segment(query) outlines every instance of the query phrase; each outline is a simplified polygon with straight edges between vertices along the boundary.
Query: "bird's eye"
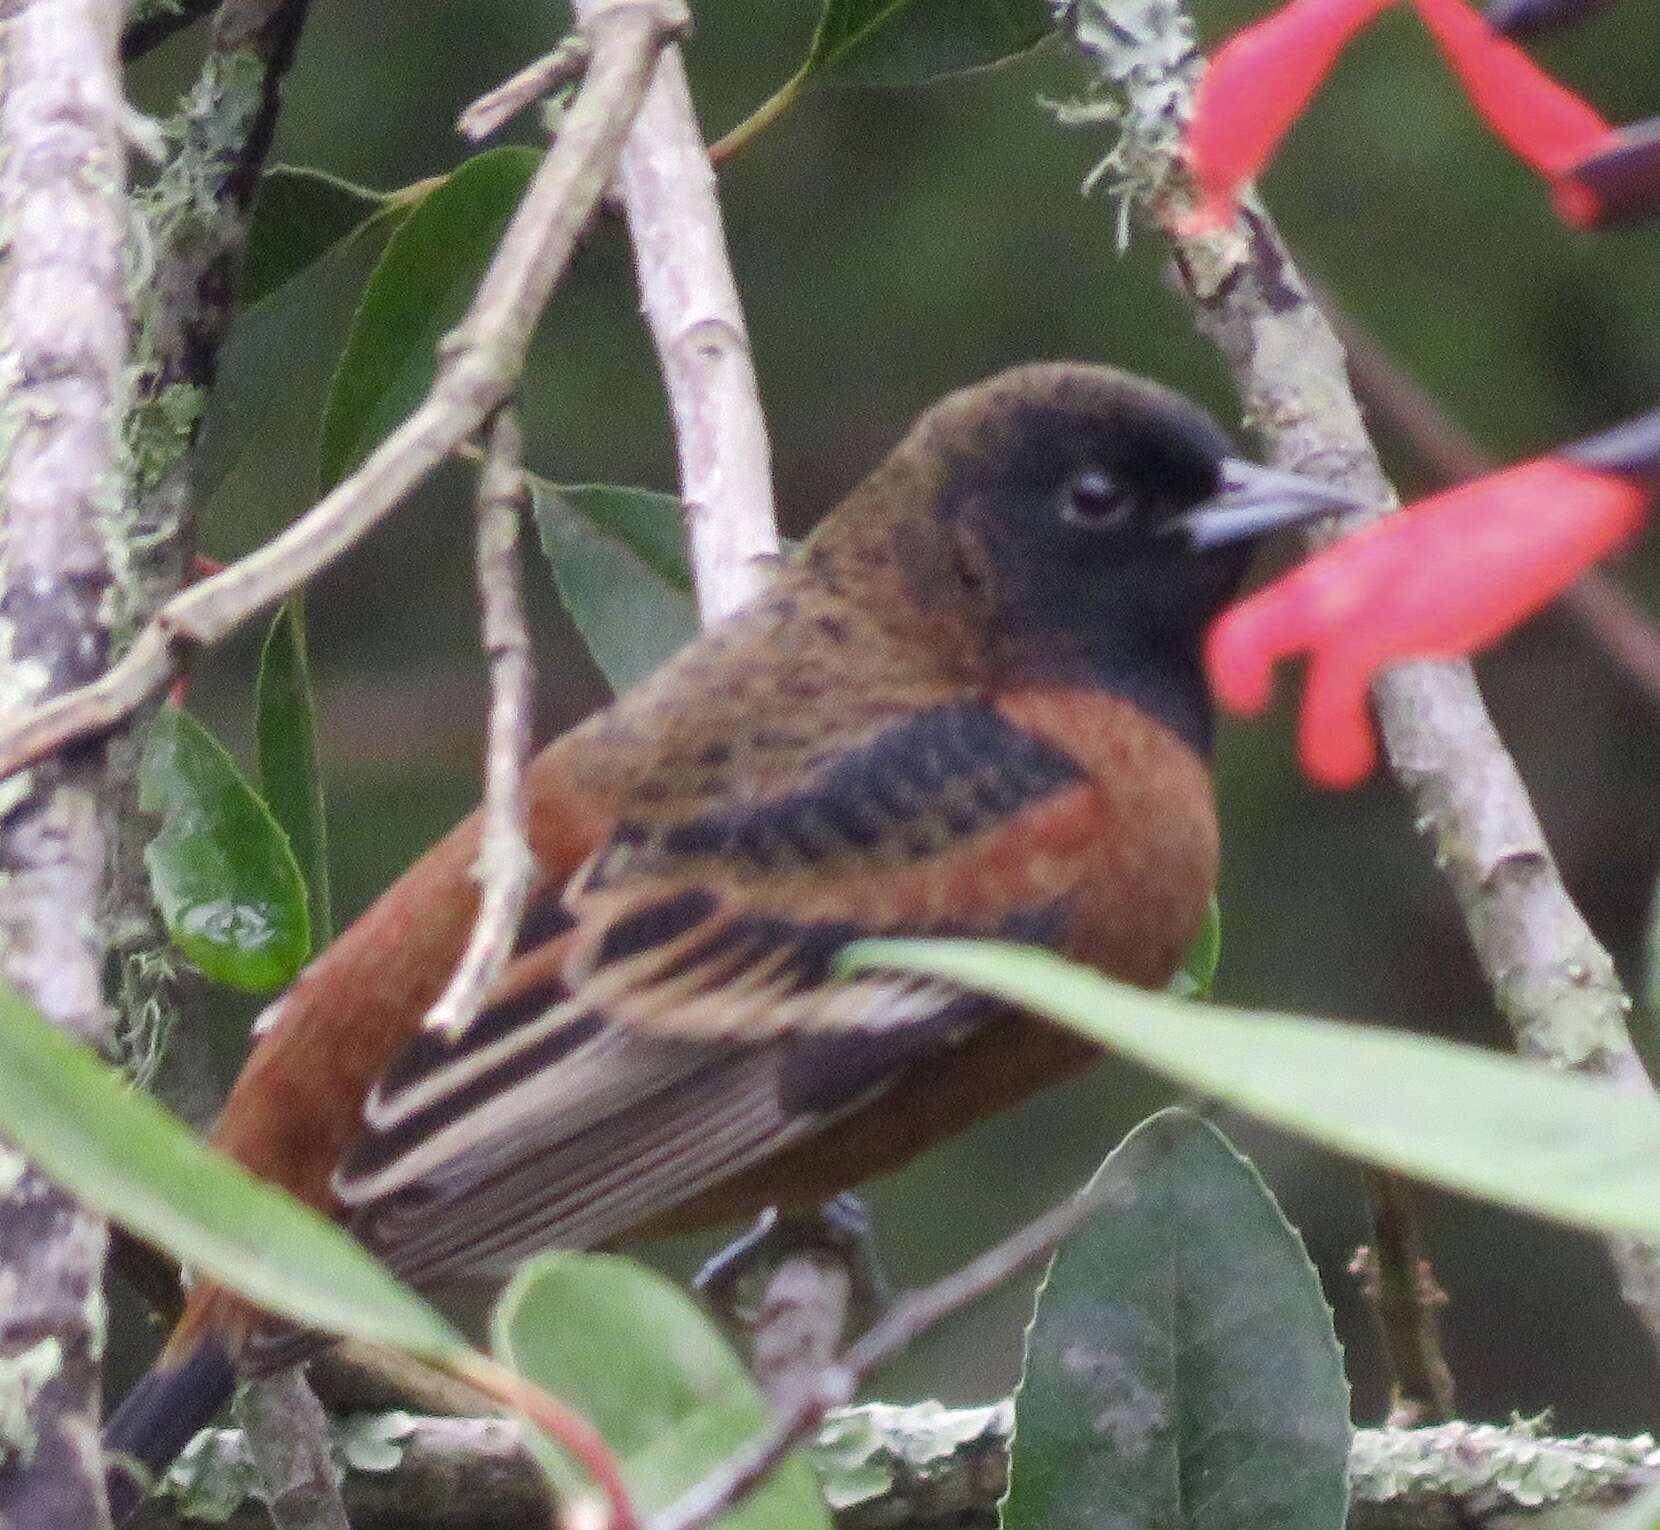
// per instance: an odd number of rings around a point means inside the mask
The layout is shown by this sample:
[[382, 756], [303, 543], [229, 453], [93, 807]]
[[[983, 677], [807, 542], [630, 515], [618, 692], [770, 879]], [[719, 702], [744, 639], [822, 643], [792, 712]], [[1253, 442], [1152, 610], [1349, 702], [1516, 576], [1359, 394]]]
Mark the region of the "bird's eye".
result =
[[1060, 504], [1061, 518], [1073, 524], [1099, 529], [1116, 525], [1128, 517], [1132, 508], [1132, 495], [1104, 469], [1093, 467], [1083, 469], [1073, 475], [1063, 487]]

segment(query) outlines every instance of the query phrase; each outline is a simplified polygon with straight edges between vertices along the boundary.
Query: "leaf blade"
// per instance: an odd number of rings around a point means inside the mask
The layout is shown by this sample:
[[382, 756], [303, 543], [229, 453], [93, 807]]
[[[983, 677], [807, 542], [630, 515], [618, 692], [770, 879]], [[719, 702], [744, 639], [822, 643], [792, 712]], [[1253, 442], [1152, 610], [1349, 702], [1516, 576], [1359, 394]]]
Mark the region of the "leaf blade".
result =
[[1164, 1110], [1140, 1124], [1109, 1156], [1092, 1182], [1105, 1204], [1057, 1252], [1038, 1295], [1019, 1393], [1004, 1530], [1092, 1530], [1109, 1523], [1223, 1530], [1235, 1525], [1272, 1524], [1290, 1530], [1341, 1530], [1348, 1509], [1348, 1390], [1329, 1311], [1305, 1249], [1255, 1170], [1215, 1127], [1183, 1110]]
[[302, 595], [294, 595], [279, 608], [262, 646], [256, 682], [256, 744], [261, 792], [273, 818], [286, 836], [306, 886], [312, 948], [320, 949], [332, 939], [333, 925], [324, 799]]
[[0, 1131], [46, 1173], [91, 1206], [268, 1309], [300, 1324], [441, 1359], [464, 1347], [459, 1337], [427, 1304], [376, 1264], [350, 1235], [278, 1189], [203, 1147], [186, 1127], [148, 1097], [129, 1089], [112, 1069], [43, 1019], [14, 989], [0, 982]]
[[329, 387], [319, 445], [319, 482], [324, 491], [334, 486], [424, 395], [435, 371], [437, 345], [466, 306], [541, 156], [525, 147], [491, 149], [468, 160], [425, 195], [394, 232], [369, 279]]
[[[598, 1429], [622, 1464], [632, 1503], [643, 1518], [667, 1506], [766, 1425], [767, 1407], [736, 1356], [686, 1294], [632, 1260], [613, 1255], [562, 1252], [543, 1256], [523, 1267], [506, 1288], [492, 1316], [492, 1346], [497, 1356], [546, 1391], [574, 1406]], [[810, 1469], [801, 1454], [791, 1455], [753, 1495], [717, 1522], [725, 1530], [765, 1530], [786, 1524], [793, 1530], [829, 1530], [829, 1519]], [[565, 1493], [577, 1488], [571, 1468], [553, 1465], [551, 1475]], [[571, 1332], [582, 1332], [583, 1344], [568, 1343]]]
[[178, 708], [166, 707], [152, 720], [140, 767], [140, 807], [162, 815], [162, 826], [144, 853], [154, 895], [172, 942], [211, 979], [246, 991], [265, 992], [289, 983], [311, 952], [305, 881], [286, 836], [226, 751], [202, 725]]
[[601, 485], [558, 486], [527, 474], [535, 525], [560, 597], [601, 672], [618, 695], [654, 671], [698, 630], [679, 499], [647, 490]]
[[891, 967], [949, 977], [1060, 1022], [1161, 1074], [1342, 1154], [1461, 1192], [1578, 1227], [1660, 1241], [1660, 1103], [1646, 1093], [1625, 1092], [1604, 1081], [1468, 1046], [1371, 1026], [1190, 1003], [1121, 985], [1047, 952], [993, 941], [861, 941], [846, 953], [850, 965]]

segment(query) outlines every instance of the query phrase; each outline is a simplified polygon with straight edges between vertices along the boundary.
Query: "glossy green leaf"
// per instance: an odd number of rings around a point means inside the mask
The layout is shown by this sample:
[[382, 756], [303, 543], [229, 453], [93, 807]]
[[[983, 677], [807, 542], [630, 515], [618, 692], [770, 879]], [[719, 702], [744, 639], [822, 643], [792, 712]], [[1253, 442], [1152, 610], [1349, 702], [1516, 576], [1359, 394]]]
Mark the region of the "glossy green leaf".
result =
[[278, 610], [262, 648], [256, 687], [256, 739], [261, 791], [273, 817], [284, 832], [305, 881], [312, 945], [319, 950], [332, 939], [333, 929], [324, 798], [318, 749], [315, 708], [310, 676], [303, 597], [296, 594]]
[[1338, 1152], [1435, 1184], [1576, 1226], [1660, 1241], [1660, 1102], [1646, 1092], [1625, 1092], [1600, 1079], [1559, 1072], [1541, 1063], [1379, 1027], [1196, 1004], [1122, 985], [1044, 951], [994, 942], [874, 941], [858, 943], [847, 955], [851, 965], [894, 967], [950, 977], [1062, 1023], [1157, 1072]]
[[232, 1287], [266, 1308], [304, 1325], [437, 1358], [465, 1349], [460, 1339], [432, 1309], [377, 1264], [349, 1234], [278, 1189], [202, 1146], [187, 1127], [148, 1097], [128, 1088], [119, 1074], [43, 1019], [14, 989], [0, 983], [0, 1134], [79, 1198], [200, 1272]]
[[1349, 1395], [1331, 1317], [1305, 1248], [1256, 1172], [1215, 1127], [1183, 1110], [1166, 1110], [1141, 1123], [1108, 1158], [1096, 1176], [1104, 1207], [1061, 1246], [1040, 1288], [1016, 1404], [1014, 1446], [1002, 1530], [1095, 1530], [1106, 1525], [1164, 1530], [1224, 1530], [1261, 1525], [1283, 1530], [1343, 1530], [1348, 1505]]
[[1219, 903], [1213, 894], [1208, 904], [1205, 922], [1177, 973], [1168, 986], [1169, 991], [1179, 997], [1205, 999], [1211, 996], [1222, 951]]
[[911, 85], [993, 64], [1034, 47], [1054, 27], [1054, 14], [1049, 0], [825, 0], [803, 71], [851, 83], [883, 85]]
[[[523, 1266], [504, 1292], [491, 1319], [496, 1356], [535, 1384], [574, 1407], [598, 1429], [622, 1464], [633, 1505], [644, 1518], [674, 1501], [766, 1425], [767, 1407], [736, 1355], [688, 1295], [632, 1260], [612, 1255], [555, 1252]], [[828, 1530], [829, 1519], [807, 1460], [792, 1454], [753, 1495], [717, 1523], [726, 1530]], [[560, 1464], [551, 1468], [556, 1487], [569, 1495], [581, 1482], [571, 1466]]]
[[332, 247], [365, 231], [378, 218], [397, 219], [412, 207], [416, 199], [407, 193], [379, 193], [310, 167], [277, 165], [261, 177], [242, 271], [240, 299], [245, 307], [256, 303], [324, 256]]
[[488, 151], [468, 160], [425, 197], [392, 236], [369, 281], [332, 380], [323, 416], [319, 460], [320, 483], [326, 491], [353, 468], [419, 401], [431, 383], [439, 341], [462, 315], [541, 156], [534, 150], [510, 147]]
[[601, 671], [618, 694], [652, 672], [696, 633], [697, 625], [680, 505], [676, 497], [646, 490], [598, 485], [558, 486], [530, 477], [534, 519], [562, 601]]
[[144, 853], [153, 892], [171, 939], [210, 979], [257, 993], [286, 985], [311, 951], [306, 889], [296, 858], [279, 826], [224, 748], [198, 722], [177, 707], [163, 707], [151, 724], [140, 769], [140, 804], [144, 810], [162, 815], [162, 827]]

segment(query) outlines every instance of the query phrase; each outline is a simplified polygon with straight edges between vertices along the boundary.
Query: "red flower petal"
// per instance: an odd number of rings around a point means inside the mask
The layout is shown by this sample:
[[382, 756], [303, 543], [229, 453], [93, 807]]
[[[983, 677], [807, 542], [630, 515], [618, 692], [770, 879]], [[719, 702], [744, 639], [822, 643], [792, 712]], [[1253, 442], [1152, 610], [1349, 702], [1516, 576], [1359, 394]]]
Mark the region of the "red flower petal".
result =
[[1556, 203], [1560, 217], [1579, 227], [1596, 222], [1598, 207], [1596, 196], [1583, 185], [1563, 180], [1575, 164], [1607, 147], [1618, 138], [1613, 129], [1586, 101], [1539, 69], [1521, 48], [1494, 30], [1465, 0], [1414, 0], [1415, 8], [1458, 76], [1473, 105], [1497, 136], [1525, 162], [1556, 183]]
[[1197, 228], [1225, 226], [1233, 217], [1240, 187], [1263, 168], [1333, 66], [1344, 45], [1393, 0], [1292, 0], [1279, 11], [1234, 35], [1215, 55], [1199, 83], [1187, 139], [1188, 157], [1204, 199], [1191, 222]]
[[1405, 659], [1464, 656], [1492, 641], [1535, 612], [1636, 529], [1651, 502], [1648, 490], [1625, 479], [1548, 456], [1458, 487], [1367, 528], [1311, 559], [1223, 615], [1208, 635], [1206, 660], [1213, 688], [1224, 705], [1250, 713], [1266, 704], [1275, 662], [1305, 649], [1312, 655], [1299, 732], [1299, 754], [1310, 779], [1335, 788], [1356, 785], [1367, 776], [1375, 760], [1376, 743], [1367, 707], [1367, 687], [1380, 668]]

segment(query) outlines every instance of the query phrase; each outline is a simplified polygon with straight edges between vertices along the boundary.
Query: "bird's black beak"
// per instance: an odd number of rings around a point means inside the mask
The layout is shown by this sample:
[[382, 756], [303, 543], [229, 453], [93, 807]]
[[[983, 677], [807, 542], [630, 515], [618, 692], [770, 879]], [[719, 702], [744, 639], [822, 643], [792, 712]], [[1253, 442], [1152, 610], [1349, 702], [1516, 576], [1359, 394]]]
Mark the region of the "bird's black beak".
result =
[[1238, 458], [1227, 458], [1220, 464], [1218, 489], [1211, 497], [1167, 523], [1167, 530], [1184, 538], [1191, 551], [1201, 552], [1258, 539], [1281, 529], [1296, 526], [1323, 517], [1363, 509], [1364, 505], [1353, 497], [1301, 475], [1272, 469]]

